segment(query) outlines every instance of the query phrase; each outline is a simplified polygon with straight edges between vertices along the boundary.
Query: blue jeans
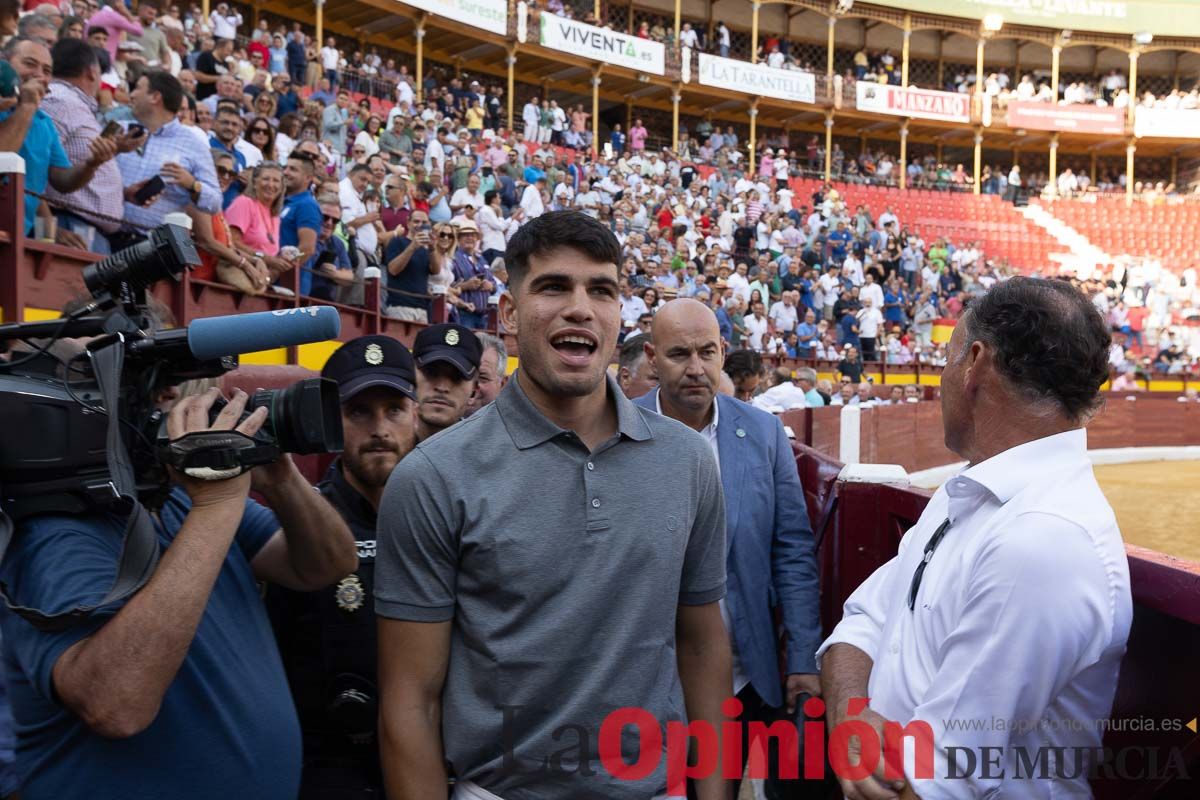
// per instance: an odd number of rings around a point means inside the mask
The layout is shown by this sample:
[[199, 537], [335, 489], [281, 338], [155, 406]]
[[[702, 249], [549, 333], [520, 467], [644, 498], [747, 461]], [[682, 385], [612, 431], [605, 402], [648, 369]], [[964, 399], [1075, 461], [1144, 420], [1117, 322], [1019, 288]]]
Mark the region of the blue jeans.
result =
[[78, 215], [66, 211], [58, 210], [54, 212], [60, 229], [68, 230], [76, 234], [87, 243], [90, 238], [90, 252], [103, 256], [111, 255], [110, 244], [103, 231]]
[[460, 325], [461, 324], [474, 330], [484, 330], [487, 326], [487, 321], [486, 314], [477, 313], [459, 309], [458, 313]]

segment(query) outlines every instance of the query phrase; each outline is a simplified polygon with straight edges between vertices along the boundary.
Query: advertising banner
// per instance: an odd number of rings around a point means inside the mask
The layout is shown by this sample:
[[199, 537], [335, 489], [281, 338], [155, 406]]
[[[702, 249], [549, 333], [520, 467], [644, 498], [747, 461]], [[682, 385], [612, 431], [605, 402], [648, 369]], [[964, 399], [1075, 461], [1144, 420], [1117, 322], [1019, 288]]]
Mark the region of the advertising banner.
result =
[[1125, 109], [1084, 105], [1062, 105], [1031, 101], [1010, 101], [1007, 107], [1007, 123], [1010, 128], [1111, 135], [1123, 135], [1125, 127]]
[[1200, 109], [1175, 109], [1138, 107], [1135, 112], [1135, 121], [1134, 132], [1137, 137], [1154, 137], [1200, 139]]
[[501, 35], [507, 35], [507, 0], [404, 0], [404, 4], [468, 25], [486, 30]]
[[606, 63], [657, 75], [665, 75], [665, 46], [660, 43], [638, 38], [630, 34], [616, 32], [543, 12], [540, 16], [541, 23], [540, 44], [553, 49], [585, 57]]
[[743, 61], [699, 53], [699, 84], [801, 103], [815, 103], [815, 78], [812, 73], [796, 70], [772, 68], [762, 64], [753, 64]]
[[857, 109], [865, 111], [957, 123], [970, 123], [970, 95], [950, 92], [918, 89], [860, 81], [857, 84]]

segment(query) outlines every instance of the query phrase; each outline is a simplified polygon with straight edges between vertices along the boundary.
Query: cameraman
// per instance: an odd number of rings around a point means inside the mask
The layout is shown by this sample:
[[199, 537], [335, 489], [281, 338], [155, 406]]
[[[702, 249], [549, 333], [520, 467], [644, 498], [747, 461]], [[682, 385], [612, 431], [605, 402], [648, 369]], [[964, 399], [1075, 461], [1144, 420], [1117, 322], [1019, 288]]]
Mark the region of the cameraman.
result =
[[[265, 581], [300, 590], [313, 590], [330, 584], [357, 568], [353, 537], [333, 508], [309, 487], [286, 454], [278, 462], [226, 480], [203, 481], [175, 472], [176, 486], [155, 521], [162, 555], [148, 583], [127, 601], [100, 609], [81, 624], [59, 631], [43, 631], [10, 612], [0, 620], [5, 646], [5, 665], [18, 732], [18, 763], [24, 800], [78, 796], [115, 800], [148, 795], [184, 800], [218, 797], [295, 798], [300, 780], [300, 734], [294, 707], [256, 582]], [[58, 612], [99, 600], [111, 585], [122, 542], [124, 519], [94, 513], [90, 516], [46, 515], [26, 520], [15, 535], [0, 572], [15, 604]], [[192, 432], [235, 429], [252, 436], [268, 418], [266, 409], [258, 409], [239, 423], [248, 398], [239, 390], [210, 426], [208, 413], [219, 395], [216, 389], [180, 400], [168, 414], [167, 427], [172, 441]], [[261, 493], [277, 514], [247, 499], [251, 487]]]

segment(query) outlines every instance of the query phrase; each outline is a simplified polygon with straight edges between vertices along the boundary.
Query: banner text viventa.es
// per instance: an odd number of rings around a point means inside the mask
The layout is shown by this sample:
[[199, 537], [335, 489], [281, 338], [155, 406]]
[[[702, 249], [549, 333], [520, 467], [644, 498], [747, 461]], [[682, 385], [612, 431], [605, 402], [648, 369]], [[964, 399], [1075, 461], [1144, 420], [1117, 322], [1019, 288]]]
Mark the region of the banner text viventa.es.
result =
[[582, 56], [613, 65], [658, 75], [665, 75], [665, 48], [663, 44], [639, 38], [556, 16], [549, 13], [541, 13], [540, 18], [541, 22], [540, 45], [553, 49]]
[[815, 103], [815, 79], [812, 73], [797, 70], [783, 69], [700, 53], [699, 58], [699, 84], [801, 103]]
[[405, 4], [451, 20], [482, 29], [501, 35], [507, 35], [507, 16], [508, 5], [506, 0], [404, 0]]
[[865, 111], [918, 118], [960, 123], [968, 123], [970, 119], [970, 96], [958, 93], [917, 89], [859, 81], [857, 85], [857, 109]]

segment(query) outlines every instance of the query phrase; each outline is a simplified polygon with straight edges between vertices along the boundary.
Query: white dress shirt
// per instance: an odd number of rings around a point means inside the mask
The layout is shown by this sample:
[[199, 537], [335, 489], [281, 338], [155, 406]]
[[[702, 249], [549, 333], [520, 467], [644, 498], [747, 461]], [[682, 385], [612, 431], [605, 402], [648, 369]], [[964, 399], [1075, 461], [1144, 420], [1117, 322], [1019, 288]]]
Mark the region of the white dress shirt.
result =
[[[818, 662], [833, 643], [852, 644], [874, 660], [868, 690], [871, 707], [884, 717], [904, 724], [921, 719], [933, 729], [935, 778], [916, 778], [908, 744], [904, 773], [922, 800], [994, 796], [1039, 800], [1089, 796], [1087, 768], [1075, 773], [1075, 754], [1100, 746], [1103, 732], [1096, 721], [1109, 717], [1132, 616], [1128, 563], [1115, 516], [1097, 484], [1086, 451], [1086, 432], [1078, 429], [1025, 443], [968, 468], [936, 491], [916, 525], [902, 538], [898, 555], [877, 570], [846, 601], [843, 619], [817, 653]], [[1082, 775], [1077, 780], [1035, 780], [1021, 762], [1036, 764], [1042, 747], [1055, 775], [1055, 747], [1067, 748], [1064, 772]], [[952, 523], [928, 562], [912, 611], [906, 603], [914, 574], [934, 531], [947, 517]], [[948, 747], [970, 748], [977, 757], [976, 770], [964, 780], [946, 780]], [[1000, 767], [984, 778], [979, 766], [981, 747], [1003, 748]], [[958, 756], [960, 772], [967, 758]]]
[[[736, 643], [733, 637], [732, 620], [727, 608], [725, 598], [719, 600], [719, 609], [726, 628], [729, 633], [732, 652], [733, 692], [734, 696], [750, 683], [749, 677], [742, 671], [738, 655]], [[720, 455], [718, 438], [719, 410], [719, 404], [714, 396], [712, 421], [699, 432], [707, 441], [715, 458], [719, 472], [720, 466]], [[656, 410], [660, 415], [664, 414], [662, 407], [660, 390], [656, 395]]]
[[760, 318], [752, 314], [744, 317], [744, 326], [747, 331], [746, 338], [749, 340], [750, 348], [758, 352], [762, 352], [764, 348], [762, 336], [768, 332], [768, 318], [764, 316]]

